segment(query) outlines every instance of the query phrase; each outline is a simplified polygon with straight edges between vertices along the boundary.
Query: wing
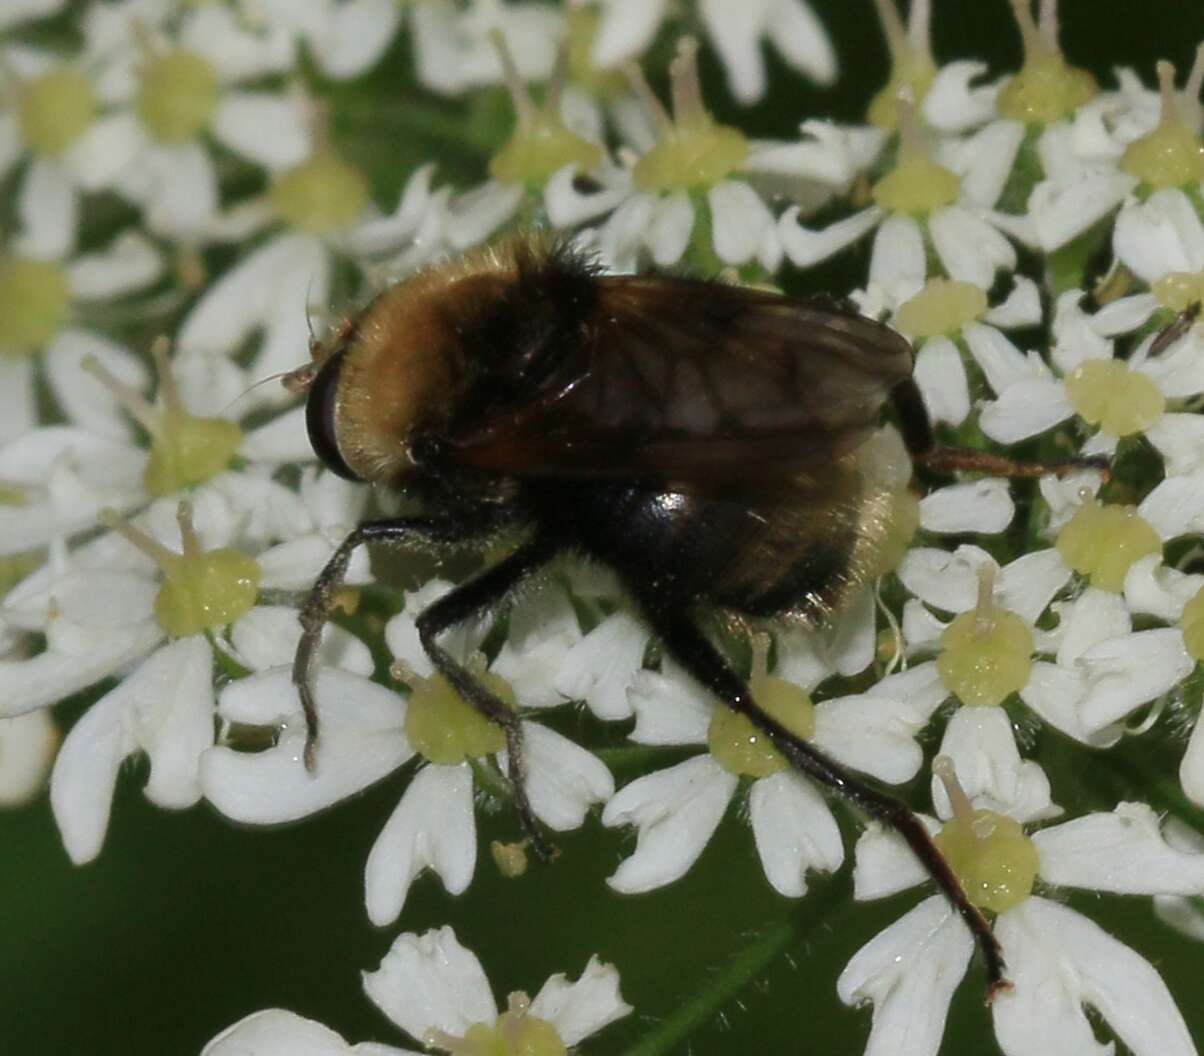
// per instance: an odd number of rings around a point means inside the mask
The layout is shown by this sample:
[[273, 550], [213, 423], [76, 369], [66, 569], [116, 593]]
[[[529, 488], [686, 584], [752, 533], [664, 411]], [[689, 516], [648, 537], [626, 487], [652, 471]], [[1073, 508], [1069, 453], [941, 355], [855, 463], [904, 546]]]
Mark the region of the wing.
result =
[[520, 477], [651, 477], [685, 485], [786, 477], [826, 464], [858, 445], [874, 422], [892, 387], [911, 373], [911, 345], [897, 333], [836, 302], [813, 302], [721, 283], [665, 278], [608, 277], [596, 280], [597, 296], [577, 339], [548, 359], [555, 364], [525, 401], [452, 433], [446, 447], [456, 462]]

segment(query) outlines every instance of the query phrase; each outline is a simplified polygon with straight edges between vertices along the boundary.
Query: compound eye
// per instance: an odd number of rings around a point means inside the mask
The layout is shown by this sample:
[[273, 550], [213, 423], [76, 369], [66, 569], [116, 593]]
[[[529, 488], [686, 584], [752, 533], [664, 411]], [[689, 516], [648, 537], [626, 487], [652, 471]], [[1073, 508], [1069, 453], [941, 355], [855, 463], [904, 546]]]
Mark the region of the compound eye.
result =
[[361, 479], [350, 468], [340, 453], [337, 440], [336, 421], [337, 399], [343, 355], [341, 351], [333, 355], [320, 369], [310, 386], [306, 409], [306, 422], [310, 442], [319, 459], [332, 471], [343, 478], [356, 481]]

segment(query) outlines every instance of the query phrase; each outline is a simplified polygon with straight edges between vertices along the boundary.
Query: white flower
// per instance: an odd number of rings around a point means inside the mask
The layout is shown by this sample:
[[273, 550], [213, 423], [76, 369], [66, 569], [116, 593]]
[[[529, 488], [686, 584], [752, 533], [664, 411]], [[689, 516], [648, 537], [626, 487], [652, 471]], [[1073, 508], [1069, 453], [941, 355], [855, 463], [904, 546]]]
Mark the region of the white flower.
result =
[[[135, 528], [113, 516], [108, 520], [143, 556], [129, 555], [109, 569], [74, 568], [70, 558], [61, 558], [8, 592], [0, 616], [9, 627], [46, 636], [46, 650], [30, 658], [0, 661], [0, 696], [7, 717], [46, 707], [109, 676], [121, 679], [68, 732], [51, 776], [51, 800], [67, 851], [75, 862], [89, 861], [100, 851], [120, 763], [134, 752], [145, 751], [152, 761], [146, 795], [162, 807], [189, 807], [201, 796], [197, 772], [200, 755], [213, 741], [213, 646], [224, 646], [219, 632], [253, 612], [259, 589], [275, 586], [271, 574], [245, 552], [229, 547], [239, 524], [228, 507], [213, 493], [199, 496], [195, 526], [191, 508], [181, 503], [173, 533], [166, 520], [168, 501], [148, 510], [143, 519], [151, 531]], [[164, 572], [161, 585], [152, 570], [157, 563]], [[254, 642], [254, 631], [242, 632]]]
[[831, 44], [812, 7], [801, 0], [754, 0], [736, 5], [724, 0], [700, 0], [700, 13], [710, 39], [726, 70], [729, 88], [738, 100], [746, 104], [759, 100], [765, 94], [766, 78], [762, 49], [762, 38], [772, 44], [788, 65], [822, 84], [833, 83], [837, 74], [837, 60]]
[[[1185, 574], [1163, 564], [1160, 553], [1137, 560], [1125, 576], [1125, 598], [1131, 612], [1152, 615], [1177, 626], [1149, 629], [1119, 635], [1089, 656], [1094, 685], [1079, 709], [1084, 722], [1091, 729], [1119, 721], [1146, 704], [1160, 699], [1195, 669], [1199, 660], [1201, 604], [1199, 599], [1204, 583], [1204, 577]], [[1192, 801], [1204, 805], [1204, 726], [1197, 715], [1179, 773], [1183, 790]], [[1198, 489], [1199, 478], [1177, 478]], [[1157, 720], [1161, 710], [1156, 707], [1147, 723]]]
[[[990, 897], [1011, 989], [996, 994], [992, 1006], [996, 1037], [1007, 1056], [1038, 1056], [1052, 1051], [1104, 1053], [1084, 1007], [1090, 1005], [1137, 1056], [1195, 1056], [1194, 1044], [1165, 984], [1147, 961], [1074, 911], [1031, 892], [1033, 882], [1122, 894], [1193, 894], [1204, 890], [1204, 855], [1176, 851], [1163, 839], [1157, 816], [1146, 804], [1122, 803], [1111, 813], [1089, 814], [1026, 836], [1021, 827], [1028, 819], [1021, 804], [971, 802], [953, 779], [948, 792], [956, 798], [952, 811], [940, 812], [947, 824], [926, 818], [927, 827], [958, 843], [959, 860], [972, 862], [993, 854], [1004, 864], [999, 874], [974, 874]], [[928, 897], [857, 952], [837, 980], [838, 994], [846, 1004], [874, 1003], [873, 1024], [866, 1051], [873, 1056], [934, 1056], [940, 1045], [950, 999], [966, 970], [973, 947], [970, 932], [942, 895]], [[874, 899], [899, 892], [927, 878], [899, 837], [873, 824], [858, 843], [854, 883], [858, 900]], [[1024, 785], [1016, 772], [1003, 784]]]
[[305, 47], [325, 76], [339, 80], [349, 79], [364, 73], [376, 64], [391, 43], [402, 16], [402, 6], [394, 0], [238, 0], [245, 18], [253, 26], [286, 32]]
[[[637, 719], [631, 739], [647, 745], [706, 744], [708, 751], [675, 766], [640, 777], [618, 791], [603, 810], [604, 825], [631, 824], [638, 829], [637, 847], [607, 882], [624, 893], [647, 891], [674, 881], [687, 872], [712, 836], [744, 777], [753, 778], [748, 793], [748, 810], [757, 849], [770, 885], [790, 898], [805, 894], [807, 871], [831, 872], [842, 864], [844, 853], [838, 827], [820, 792], [769, 746], [746, 718], [729, 711], [667, 661], [664, 672], [640, 671], [628, 694]], [[767, 641], [754, 641], [754, 670], [750, 685], [755, 698], [777, 719], [840, 764], [894, 784], [908, 780], [922, 765], [922, 754], [913, 739], [932, 714], [926, 702], [874, 693], [833, 698], [813, 705], [806, 687], [784, 681], [785, 672], [802, 672], [817, 681], [828, 674], [807, 637], [782, 637], [782, 673], [770, 679], [764, 670]]]
[[869, 273], [870, 287], [881, 287], [898, 303], [918, 290], [929, 273], [925, 245], [930, 243], [946, 275], [990, 289], [999, 270], [1014, 270], [1017, 260], [1014, 248], [997, 228], [1007, 219], [992, 211], [1016, 154], [1009, 144], [984, 129], [962, 144], [942, 148], [931, 158], [921, 136], [912, 106], [901, 106], [899, 164], [874, 184], [872, 192], [874, 205], [816, 231], [800, 226], [798, 206], [784, 211], [777, 228], [784, 253], [799, 267], [808, 267], [827, 259], [876, 229]]
[[[566, 1051], [632, 1011], [620, 996], [618, 971], [592, 956], [578, 979], [571, 983], [562, 972], [550, 977], [533, 999], [521, 991], [510, 993], [505, 1010], [500, 1012], [483, 969], [475, 955], [460, 944], [453, 930], [447, 926], [421, 934], [403, 933], [394, 942], [378, 970], [363, 974], [364, 991], [389, 1019], [426, 1050], [463, 1053], [466, 1036], [471, 1030], [474, 1044], [511, 1052], [507, 1040], [521, 1039], [523, 1049], [533, 1045], [532, 1051]], [[220, 1034], [205, 1047], [202, 1056], [296, 1056], [303, 1051], [330, 1055], [413, 1052], [375, 1044], [349, 1045], [331, 1030], [284, 1010], [272, 1009], [252, 1014]]]
[[32, 799], [43, 787], [60, 742], [60, 733], [49, 713], [43, 709], [8, 719], [0, 719], [0, 807], [18, 806]]
[[758, 173], [761, 156], [767, 156], [766, 174], [780, 174], [784, 159], [776, 153], [780, 144], [749, 143], [737, 128], [716, 124], [703, 107], [696, 63], [697, 42], [689, 37], [680, 42], [670, 73], [674, 105], [672, 118], [640, 77], [633, 81], [655, 128], [656, 140], [623, 153], [625, 170], [599, 172], [603, 190], [595, 195], [578, 195], [571, 186], [571, 176], [549, 185], [549, 213], [554, 222], [585, 219], [611, 211], [596, 233], [597, 248], [604, 265], [616, 272], [634, 271], [646, 254], [660, 268], [678, 263], [701, 230], [693, 199], [704, 196], [710, 219], [710, 238], [695, 248], [705, 258], [712, 255], [724, 264], [741, 265], [756, 260], [766, 271], [775, 272], [782, 258], [775, 220], [766, 203], [745, 177]]
[[240, 84], [268, 74], [288, 71], [294, 60], [294, 47], [288, 33], [272, 25], [262, 35], [240, 23], [235, 13], [221, 6], [208, 5], [186, 11], [175, 26], [146, 26], [135, 11], [129, 12], [126, 31], [133, 38], [138, 24], [146, 45], [130, 77], [123, 80], [113, 94], [116, 107], [107, 117], [112, 134], [113, 185], [118, 192], [141, 207], [148, 227], [157, 234], [192, 241], [204, 239], [218, 212], [220, 199], [217, 174], [204, 137], [209, 133], [225, 147], [255, 163], [275, 170], [300, 163], [312, 149], [304, 101], [279, 92], [240, 88]]
[[[881, 683], [883, 692], [892, 693], [892, 681], [905, 679], [908, 692], [943, 699], [954, 693], [963, 697], [964, 710], [989, 711], [1014, 691], [1043, 721], [1080, 742], [1101, 746], [1113, 744], [1121, 733], [1114, 722], [1087, 723], [1083, 709], [1088, 698], [1105, 678], [1104, 658], [1131, 629], [1130, 613], [1121, 595], [1091, 586], [1072, 602], [1052, 604], [1060, 620], [1053, 632], [1037, 631], [1036, 622], [1071, 579], [1072, 571], [1056, 548], [1031, 551], [1000, 569], [989, 555], [977, 547], [961, 546], [954, 553], [928, 548], [913, 548], [898, 569], [901, 581], [922, 603], [937, 611], [977, 619], [1004, 622], [981, 626], [982, 639], [948, 640], [948, 625], [914, 600], [905, 606], [903, 627], [909, 653], [941, 651], [938, 659], [914, 665], [904, 674], [890, 676]], [[975, 732], [971, 741], [961, 741], [970, 752], [1016, 754], [1011, 722], [990, 722], [973, 730], [950, 728], [945, 737]], [[1183, 674], [1155, 663], [1146, 670], [1151, 680], [1170, 688]], [[970, 664], [975, 649], [988, 651], [993, 658], [990, 678]], [[963, 777], [968, 773], [964, 757], [950, 747]], [[940, 663], [955, 665], [942, 674]], [[999, 667], [1006, 663], [1007, 676], [999, 674]], [[1053, 661], [1035, 658], [1051, 654]]]
[[[905, 287], [892, 290], [872, 287], [856, 296], [863, 313], [876, 316], [889, 307], [895, 310], [893, 325], [917, 344], [914, 374], [933, 422], [960, 426], [971, 412], [972, 400], [962, 353], [968, 352], [993, 386], [1002, 386], [1022, 369], [1023, 359], [1001, 331], [1005, 329], [1031, 326], [1043, 320], [1039, 293], [1034, 282], [1018, 275], [1005, 302], [990, 308], [985, 292], [974, 284], [954, 280], [930, 279], [920, 290], [909, 293]], [[909, 298], [901, 304], [895, 299], [901, 295]]]
[[[412, 692], [406, 698], [352, 674], [320, 670], [314, 690], [322, 724], [315, 773], [309, 774], [300, 762], [305, 733], [298, 697], [285, 667], [231, 684], [220, 697], [218, 712], [230, 722], [277, 729], [276, 745], [266, 751], [249, 753], [222, 746], [207, 752], [201, 772], [206, 796], [220, 811], [242, 822], [273, 824], [302, 817], [340, 801], [422, 754], [426, 764], [414, 775], [372, 849], [365, 869], [368, 916], [377, 924], [389, 923], [401, 913], [411, 882], [423, 869], [433, 869], [453, 895], [464, 891], [473, 877], [477, 854], [473, 780], [500, 790], [507, 760], [501, 730], [478, 715], [437, 677], [419, 643], [414, 621], [418, 613], [450, 587], [436, 580], [406, 598], [406, 608], [386, 627], [386, 639]], [[588, 752], [539, 723], [522, 720], [528, 792], [533, 812], [547, 826], [560, 832], [581, 825], [591, 804], [609, 799], [614, 783], [606, 767]], [[519, 704], [540, 707], [562, 702], [548, 690], [552, 672], [574, 636], [567, 624], [572, 612], [567, 597], [550, 587], [548, 593], [531, 601], [532, 615], [512, 622], [507, 646], [494, 669], [480, 674], [496, 693], [504, 668], [516, 687], [532, 688], [532, 697], [519, 696]], [[455, 658], [468, 663], [487, 628], [467, 626], [456, 629], [442, 642]], [[485, 757], [496, 755], [499, 769], [495, 771]], [[292, 661], [282, 650], [277, 663]]]
[[563, 14], [547, 5], [506, 0], [470, 0], [465, 6], [450, 0], [425, 0], [412, 6], [409, 17], [415, 48], [415, 66], [420, 83], [438, 92], [457, 93], [470, 88], [503, 82], [504, 67], [490, 34], [499, 31], [523, 81], [547, 79], [556, 60], [558, 45], [564, 33]]
[[1084, 292], [1072, 289], [1059, 298], [1053, 325], [1055, 341], [1051, 357], [1058, 377], [1037, 356], [1024, 356], [1004, 338], [994, 341], [984, 371], [998, 398], [983, 405], [980, 421], [984, 433], [1001, 443], [1010, 444], [1044, 432], [1076, 415], [1097, 430], [1082, 446], [1086, 455], [1113, 454], [1120, 438], [1145, 434], [1155, 446], [1166, 451], [1178, 473], [1195, 465], [1193, 455], [1201, 437], [1196, 414], [1168, 411], [1168, 405], [1204, 392], [1204, 341], [1192, 328], [1161, 349], [1158, 334], [1147, 336], [1127, 359], [1116, 358], [1114, 338], [1141, 327], [1159, 307], [1153, 296], [1142, 294], [1116, 300], [1090, 316], [1079, 307]]
[[[196, 353], [167, 358], [165, 342], [157, 342], [152, 350], [158, 374], [158, 401], [153, 404], [140, 393], [146, 381], [140, 366], [135, 381], [127, 380], [108, 364], [126, 361], [89, 353], [64, 376], [64, 390], [90, 428], [49, 426], [30, 432], [0, 449], [0, 478], [21, 494], [20, 504], [0, 506], [0, 553], [20, 553], [41, 546], [56, 536], [70, 537], [95, 527], [97, 513], [105, 507], [128, 513], [156, 499], [202, 488], [220, 491], [240, 519], [240, 541], [258, 548], [280, 540], [298, 541], [318, 531], [320, 537], [309, 542], [327, 555], [357, 520], [366, 490], [322, 474], [320, 489], [332, 495], [319, 500], [312, 469], [304, 478], [301, 494], [272, 478], [281, 465], [314, 460], [304, 424], [304, 408], [294, 408], [244, 430], [239, 419], [254, 411], [243, 398], [251, 387], [248, 373], [227, 359]], [[130, 437], [124, 411], [149, 434], [149, 450]], [[320, 518], [310, 508], [311, 500], [321, 502]], [[280, 569], [282, 589], [299, 589], [295, 583], [285, 587], [284, 569]], [[312, 560], [298, 575], [313, 575]], [[344, 505], [342, 516], [334, 515], [334, 504]]]
[[146, 371], [137, 356], [90, 325], [89, 314], [103, 302], [146, 289], [159, 280], [163, 267], [159, 252], [143, 235], [127, 230], [98, 251], [76, 253], [75, 222], [67, 203], [53, 193], [42, 196], [43, 187], [21, 202], [20, 233], [0, 259], [0, 442], [18, 439], [38, 424], [36, 389], [39, 372], [49, 386], [60, 411], [68, 421], [117, 438], [128, 435], [128, 426], [122, 421], [113, 398], [79, 368], [88, 356], [102, 363], [127, 385], [141, 385]]

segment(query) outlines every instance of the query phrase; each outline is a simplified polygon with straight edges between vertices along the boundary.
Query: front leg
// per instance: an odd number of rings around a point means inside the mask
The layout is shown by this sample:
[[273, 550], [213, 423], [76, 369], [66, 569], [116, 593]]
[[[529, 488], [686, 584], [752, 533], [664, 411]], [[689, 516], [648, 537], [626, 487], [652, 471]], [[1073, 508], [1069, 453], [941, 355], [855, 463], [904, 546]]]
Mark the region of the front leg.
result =
[[298, 691], [304, 714], [307, 732], [304, 753], [305, 767], [312, 772], [315, 768], [319, 721], [313, 693], [313, 669], [323, 629], [328, 620], [334, 597], [341, 586], [352, 554], [362, 544], [373, 542], [403, 543], [416, 538], [444, 542], [457, 542], [482, 534], [481, 523], [465, 517], [416, 516], [367, 522], [356, 527], [344, 540], [323, 568], [299, 613], [302, 630], [294, 658], [292, 680]]
[[543, 836], [530, 805], [526, 787], [525, 761], [521, 723], [516, 714], [438, 643], [439, 634], [495, 605], [518, 583], [553, 557], [558, 547], [550, 539], [537, 536], [480, 575], [458, 586], [434, 602], [418, 616], [416, 624], [422, 645], [435, 667], [465, 700], [486, 718], [502, 727], [506, 737], [509, 777], [519, 818], [537, 856], [546, 862], [556, 852]]

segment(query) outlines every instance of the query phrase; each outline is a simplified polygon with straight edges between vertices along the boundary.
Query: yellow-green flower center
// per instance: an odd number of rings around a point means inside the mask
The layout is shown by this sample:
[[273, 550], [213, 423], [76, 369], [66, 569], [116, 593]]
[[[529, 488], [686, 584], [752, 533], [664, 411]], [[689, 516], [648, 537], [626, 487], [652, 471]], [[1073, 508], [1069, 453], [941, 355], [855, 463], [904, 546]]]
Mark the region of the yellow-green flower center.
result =
[[181, 410], [169, 410], [161, 414], [152, 435], [150, 455], [143, 478], [148, 493], [154, 496], [164, 496], [208, 480], [227, 468], [242, 442], [242, 430], [238, 423], [222, 417], [198, 417]]
[[33, 152], [52, 158], [60, 156], [92, 123], [98, 108], [98, 101], [89, 80], [81, 73], [65, 67], [57, 67], [41, 74], [20, 85], [16, 100], [15, 109], [23, 140]]
[[1065, 379], [1067, 393], [1077, 413], [1086, 421], [1117, 437], [1124, 437], [1147, 429], [1161, 418], [1165, 409], [1165, 398], [1152, 379], [1144, 373], [1130, 369], [1126, 363], [1111, 359], [1090, 359], [1079, 364]]
[[1000, 91], [996, 105], [1000, 116], [1027, 124], [1048, 124], [1067, 117], [1099, 91], [1093, 76], [1086, 71], [1069, 65], [1062, 54], [1056, 39], [1056, 25], [1045, 21], [1046, 15], [1055, 13], [1053, 8], [1042, 8], [1042, 25], [1038, 26], [1033, 19], [1029, 0], [1012, 0], [1013, 12], [1021, 32], [1025, 53], [1025, 60], [1021, 69]]
[[672, 120], [640, 76], [634, 84], [658, 126], [658, 142], [635, 164], [632, 182], [642, 191], [667, 193], [707, 188], [721, 181], [745, 164], [748, 154], [747, 140], [737, 128], [716, 124], [703, 106], [696, 62], [697, 43], [689, 38], [682, 41], [670, 69], [673, 115]]
[[899, 106], [900, 99], [908, 99], [912, 107], [921, 105], [935, 78], [937, 70], [931, 53], [926, 13], [922, 24], [918, 19], [921, 13], [920, 7], [913, 3], [909, 16], [910, 24], [905, 28], [894, 0], [877, 0], [876, 8], [891, 56], [891, 72], [887, 84], [874, 95], [867, 112], [867, 121], [891, 133], [900, 128], [902, 115]]
[[566, 1056], [567, 1049], [555, 1026], [550, 1022], [530, 1013], [531, 1000], [524, 992], [515, 992], [509, 995], [507, 1011], [500, 1014], [494, 1024], [480, 1023], [472, 1024], [461, 1038], [437, 1029], [428, 1032], [422, 1039], [427, 1048], [439, 1050], [453, 1056]]
[[888, 132], [896, 131], [900, 124], [900, 113], [898, 104], [901, 93], [908, 93], [917, 106], [923, 101], [935, 79], [937, 70], [933, 59], [927, 52], [909, 49], [906, 53], [896, 57], [892, 65], [890, 80], [873, 97], [867, 111], [868, 122]]
[[1027, 124], [1049, 124], [1070, 116], [1079, 107], [1097, 94], [1098, 86], [1092, 74], [1085, 70], [1068, 65], [1060, 52], [1036, 56], [1027, 60], [1022, 68], [1000, 91], [997, 104], [999, 114], [1003, 117]]
[[366, 180], [357, 169], [330, 151], [319, 151], [309, 160], [283, 173], [271, 188], [270, 196], [273, 206], [286, 223], [297, 230], [317, 234], [329, 233], [346, 226], [358, 219], [368, 202], [369, 194]]
[[[404, 727], [407, 738], [416, 751], [433, 763], [451, 765], [495, 754], [505, 747], [505, 734], [500, 726], [486, 718], [461, 696], [442, 675], [436, 674], [428, 678], [417, 677], [412, 671], [402, 675], [411, 686]], [[517, 708], [515, 695], [509, 683], [499, 675], [483, 670], [483, 664], [477, 664], [476, 678], [511, 708]]]
[[1204, 660], [1204, 588], [1185, 605], [1180, 621], [1186, 651], [1196, 661]]
[[1029, 681], [1034, 643], [1032, 630], [1022, 618], [1014, 613], [991, 605], [985, 613], [975, 610], [959, 614], [941, 635], [941, 652], [937, 659], [937, 668], [942, 684], [964, 704], [974, 706], [993, 706], [1001, 704], [1009, 695], [1022, 689]]
[[744, 135], [735, 128], [716, 124], [709, 119], [688, 125], [677, 124], [663, 131], [661, 139], [636, 163], [632, 180], [640, 190], [652, 192], [672, 192], [713, 186], [741, 167], [747, 158], [748, 148]]
[[507, 1012], [500, 1015], [496, 1025], [475, 1024], [468, 1029], [464, 1038], [467, 1047], [459, 1050], [467, 1056], [556, 1056], [564, 1056], [567, 1050], [556, 1029], [550, 1022], [528, 1014], [515, 1018], [513, 1013]]
[[[714, 713], [708, 731], [708, 748], [712, 756], [724, 769], [733, 774], [755, 778], [765, 777], [789, 765], [764, 733], [757, 728], [748, 717], [725, 707], [718, 707]], [[767, 639], [760, 635], [753, 640], [754, 662], [749, 687], [756, 705], [789, 731], [801, 739], [811, 738], [815, 730], [815, 710], [809, 694], [802, 688], [777, 677], [768, 675], [765, 669], [768, 646]]]
[[163, 579], [153, 605], [154, 616], [165, 633], [174, 638], [189, 636], [231, 624], [252, 608], [257, 598], [262, 569], [254, 559], [236, 548], [221, 548], [209, 551], [203, 550], [193, 527], [191, 505], [181, 501], [178, 514], [182, 544], [181, 554], [172, 551], [110, 510], [103, 511], [99, 516], [101, 523], [119, 533], [153, 560], [162, 571]]
[[186, 410], [172, 374], [166, 339], [159, 339], [151, 349], [158, 376], [160, 409], [120, 382], [92, 357], [86, 358], [81, 365], [110, 389], [116, 398], [150, 435], [150, 452], [142, 481], [150, 495], [161, 497], [207, 481], [227, 468], [241, 445], [243, 434], [239, 423], [222, 417], [205, 417], [193, 415]]
[[223, 627], [235, 621], [252, 608], [257, 597], [261, 571], [257, 561], [236, 548], [221, 548], [212, 551], [183, 555], [165, 571], [163, 582], [153, 604], [156, 619], [170, 637], [183, 637], [199, 633], [205, 629]]
[[593, 169], [603, 158], [603, 150], [597, 145], [589, 142], [567, 128], [558, 114], [540, 110], [527, 123], [520, 123], [509, 140], [490, 160], [489, 171], [494, 178], [505, 183], [521, 184], [540, 189], [555, 172], [567, 165], [574, 164], [582, 171]]
[[1089, 578], [1092, 585], [1107, 591], [1120, 592], [1123, 588], [1126, 574], [1134, 562], [1147, 555], [1161, 553], [1162, 541], [1155, 529], [1131, 506], [1102, 504], [1096, 500], [1090, 500], [1083, 505], [1060, 531], [1055, 546], [1065, 562], [1077, 572]]
[[178, 49], [148, 57], [139, 71], [139, 84], [136, 101], [138, 115], [153, 138], [166, 145], [179, 145], [192, 141], [208, 126], [217, 106], [219, 97], [219, 82], [213, 67], [202, 55], [187, 50]]
[[[1162, 102], [1159, 123], [1152, 131], [1129, 144], [1120, 161], [1121, 169], [1148, 186], [1156, 188], [1181, 187], [1198, 184], [1204, 179], [1204, 144], [1194, 127], [1199, 105], [1195, 97], [1180, 99], [1174, 88], [1174, 67], [1168, 62], [1157, 63]], [[1190, 91], [1199, 91], [1196, 84]]]
[[929, 280], [917, 294], [900, 306], [895, 319], [896, 328], [913, 338], [920, 339], [941, 335], [956, 335], [968, 324], [976, 320], [985, 312], [988, 303], [986, 294], [979, 286], [965, 281], [937, 278]]
[[1083, 420], [1100, 427], [1113, 436], [1125, 436], [1148, 429], [1160, 418], [1167, 407], [1167, 399], [1148, 374], [1130, 370], [1126, 363], [1115, 359], [1087, 359], [1067, 374], [1066, 390], [1072, 404]]
[[503, 68], [506, 83], [517, 117], [517, 125], [511, 137], [491, 159], [489, 165], [490, 174], [499, 182], [522, 185], [539, 192], [553, 174], [567, 165], [574, 164], [582, 171], [593, 169], [603, 158], [603, 148], [580, 137], [565, 125], [560, 115], [560, 104], [569, 60], [567, 46], [562, 48], [548, 85], [544, 101], [539, 107], [533, 101], [507, 47], [504, 36], [498, 31], [492, 36]]
[[1159, 303], [1165, 308], [1176, 313], [1180, 313], [1196, 302], [1204, 303], [1204, 272], [1170, 272], [1155, 281], [1152, 287], [1152, 291]]
[[1001, 913], [1021, 903], [1031, 894], [1040, 866], [1039, 852], [1016, 819], [988, 810], [974, 808], [960, 785], [951, 759], [939, 755], [933, 764], [933, 772], [944, 784], [952, 809], [952, 817], [934, 837], [934, 842], [957, 877], [970, 901], [981, 909]]
[[1038, 851], [1019, 823], [1010, 817], [988, 810], [974, 810], [971, 818], [955, 817], [944, 825], [934, 838], [935, 843], [961, 883], [970, 901], [980, 908], [1000, 914], [1022, 902], [1031, 894], [1040, 864]]
[[0, 349], [20, 353], [34, 352], [56, 335], [68, 319], [71, 307], [71, 292], [65, 270], [56, 262], [11, 256], [0, 258]]

